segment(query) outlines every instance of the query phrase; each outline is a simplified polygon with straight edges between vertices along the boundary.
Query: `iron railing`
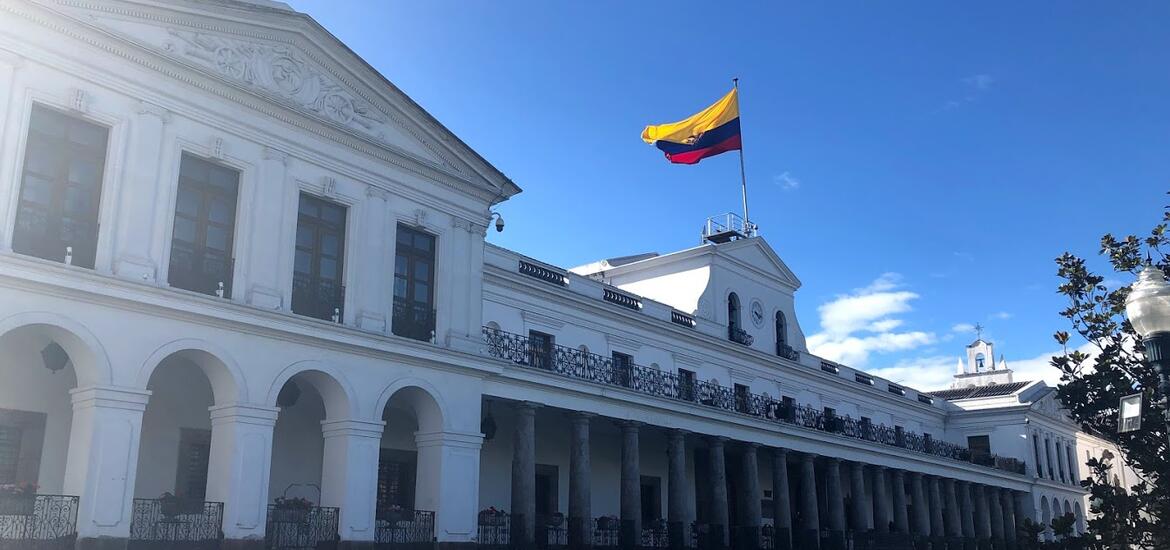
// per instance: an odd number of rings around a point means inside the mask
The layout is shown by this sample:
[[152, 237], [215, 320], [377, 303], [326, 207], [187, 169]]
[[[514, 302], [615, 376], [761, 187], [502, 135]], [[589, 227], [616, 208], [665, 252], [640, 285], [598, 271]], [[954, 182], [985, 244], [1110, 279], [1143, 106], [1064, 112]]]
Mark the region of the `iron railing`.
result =
[[[585, 381], [623, 387], [648, 395], [690, 402], [771, 421], [832, 433], [955, 460], [972, 462], [972, 454], [967, 448], [914, 433], [845, 416], [827, 415], [821, 410], [801, 405], [788, 404], [768, 396], [741, 391], [738, 397], [733, 389], [713, 382], [701, 382], [682, 378], [676, 374], [636, 364], [616, 365], [612, 358], [560, 345], [552, 345], [551, 350], [543, 349], [538, 362], [528, 337], [495, 329], [483, 327], [487, 354], [496, 358]], [[989, 467], [1020, 474], [1024, 474], [1024, 463], [1016, 459], [990, 455], [994, 458]]]
[[392, 333], [396, 335], [426, 342], [432, 341], [434, 337], [436, 316], [434, 308], [430, 304], [403, 300], [395, 298], [393, 304]]
[[728, 329], [728, 334], [729, 340], [746, 346], [751, 346], [754, 341], [754, 337], [745, 330], [737, 327], [729, 326]]
[[338, 540], [338, 527], [339, 509], [335, 507], [325, 507], [293, 508], [270, 504], [268, 510], [265, 539], [265, 545], [268, 550], [307, 550], [312, 549], [323, 550], [336, 548]]
[[133, 502], [129, 549], [162, 547], [175, 548], [179, 547], [191, 550], [206, 550], [219, 548], [222, 540], [223, 503], [178, 498], [141, 499], [136, 498]]
[[506, 512], [491, 510], [483, 510], [478, 514], [477, 536], [476, 541], [478, 545], [505, 546], [511, 543], [511, 516]]
[[801, 353], [785, 343], [779, 342], [777, 344], [777, 356], [794, 361], [799, 361]]
[[592, 536], [592, 543], [594, 547], [615, 547], [619, 546], [620, 534], [620, 521], [615, 517], [609, 516], [595, 518]]
[[316, 277], [300, 272], [294, 272], [292, 295], [292, 311], [296, 314], [328, 321], [343, 319], [345, 287], [338, 280]]
[[397, 545], [429, 543], [435, 541], [435, 512], [420, 510], [391, 511], [379, 512], [376, 522], [376, 542], [380, 545]]
[[665, 522], [661, 521], [653, 525], [649, 526], [645, 526], [641, 529], [640, 540], [640, 545], [644, 548], [670, 548], [670, 540], [668, 530]]
[[75, 496], [36, 494], [38, 495], [0, 495], [0, 549], [12, 548], [17, 549], [31, 548], [44, 549], [73, 549], [76, 539], [76, 526], [79, 498]]
[[223, 298], [231, 298], [234, 264], [234, 259], [221, 251], [211, 248], [195, 246], [176, 241], [172, 247], [168, 273], [168, 284], [172, 287], [180, 288], [209, 295], [217, 295], [221, 282], [223, 286]]
[[519, 273], [561, 286], [566, 286], [568, 278], [564, 273], [536, 264], [528, 262], [523, 260], [519, 260], [518, 269]]

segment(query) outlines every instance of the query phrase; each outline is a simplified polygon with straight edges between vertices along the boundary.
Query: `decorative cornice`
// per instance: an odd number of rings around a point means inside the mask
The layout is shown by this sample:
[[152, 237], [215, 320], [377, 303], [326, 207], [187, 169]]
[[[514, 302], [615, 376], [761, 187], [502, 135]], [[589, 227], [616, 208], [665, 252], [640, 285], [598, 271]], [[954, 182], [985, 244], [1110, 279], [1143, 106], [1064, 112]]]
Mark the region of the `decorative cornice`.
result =
[[[99, 35], [84, 33], [46, 18], [42, 14], [22, 9], [22, 5], [0, 2], [0, 9], [39, 25], [191, 86], [254, 110], [273, 119], [330, 140], [426, 179], [485, 200], [490, 200], [498, 195], [498, 190], [478, 186], [462, 174], [442, 167], [391, 145], [376, 142], [369, 138], [314, 117], [303, 118], [288, 115], [277, 103], [252, 93], [243, 94], [226, 79], [168, 54], [159, 48], [133, 41], [131, 37], [119, 36], [117, 42], [110, 40], [110, 30], [98, 29]], [[91, 10], [151, 21], [185, 25], [210, 31], [228, 32], [241, 36], [282, 42], [292, 45], [298, 42], [282, 37], [145, 12], [140, 10], [127, 10], [99, 3], [69, 0], [58, 0], [59, 5]], [[92, 22], [70, 18], [74, 22], [96, 29]], [[147, 55], [121, 47], [130, 44], [142, 49]], [[316, 54], [306, 49], [301, 52], [322, 64]], [[207, 78], [230, 84], [208, 82]], [[333, 69], [325, 64], [326, 69], [333, 73]], [[348, 85], [350, 80], [342, 78]]]

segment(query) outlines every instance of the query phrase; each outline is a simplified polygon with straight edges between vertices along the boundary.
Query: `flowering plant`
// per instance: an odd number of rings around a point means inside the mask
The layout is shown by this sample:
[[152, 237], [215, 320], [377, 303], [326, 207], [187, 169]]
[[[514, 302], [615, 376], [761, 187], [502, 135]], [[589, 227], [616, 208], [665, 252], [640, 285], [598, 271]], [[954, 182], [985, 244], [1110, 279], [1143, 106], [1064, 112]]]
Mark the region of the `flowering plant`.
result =
[[302, 497], [282, 497], [274, 498], [274, 503], [277, 508], [295, 510], [308, 510], [313, 507], [313, 503], [307, 499]]
[[0, 485], [0, 495], [23, 497], [34, 496], [39, 488], [35, 483], [27, 482], [20, 482], [22, 483]]

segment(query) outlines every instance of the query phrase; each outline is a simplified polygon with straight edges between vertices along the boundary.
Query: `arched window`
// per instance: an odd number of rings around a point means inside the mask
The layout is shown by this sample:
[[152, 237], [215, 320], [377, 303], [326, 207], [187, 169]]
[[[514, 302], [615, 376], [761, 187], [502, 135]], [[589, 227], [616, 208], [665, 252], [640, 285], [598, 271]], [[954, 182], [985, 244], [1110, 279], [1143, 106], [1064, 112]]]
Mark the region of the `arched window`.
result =
[[775, 317], [775, 336], [777, 345], [778, 355], [780, 351], [788, 346], [787, 341], [787, 326], [786, 319], [783, 312], [777, 310]]
[[730, 338], [735, 339], [737, 334], [741, 330], [740, 317], [741, 306], [737, 294], [733, 292], [728, 296], [728, 325]]

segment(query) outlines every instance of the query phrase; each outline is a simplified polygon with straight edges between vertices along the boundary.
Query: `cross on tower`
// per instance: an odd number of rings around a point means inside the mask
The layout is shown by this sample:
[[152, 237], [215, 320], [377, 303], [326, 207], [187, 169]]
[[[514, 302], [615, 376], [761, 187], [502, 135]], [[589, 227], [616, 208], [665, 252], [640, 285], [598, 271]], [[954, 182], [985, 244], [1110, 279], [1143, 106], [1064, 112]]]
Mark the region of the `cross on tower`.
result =
[[977, 334], [977, 339], [981, 340], [982, 338], [982, 333], [984, 329], [984, 328], [981, 324], [977, 323], [973, 327]]

